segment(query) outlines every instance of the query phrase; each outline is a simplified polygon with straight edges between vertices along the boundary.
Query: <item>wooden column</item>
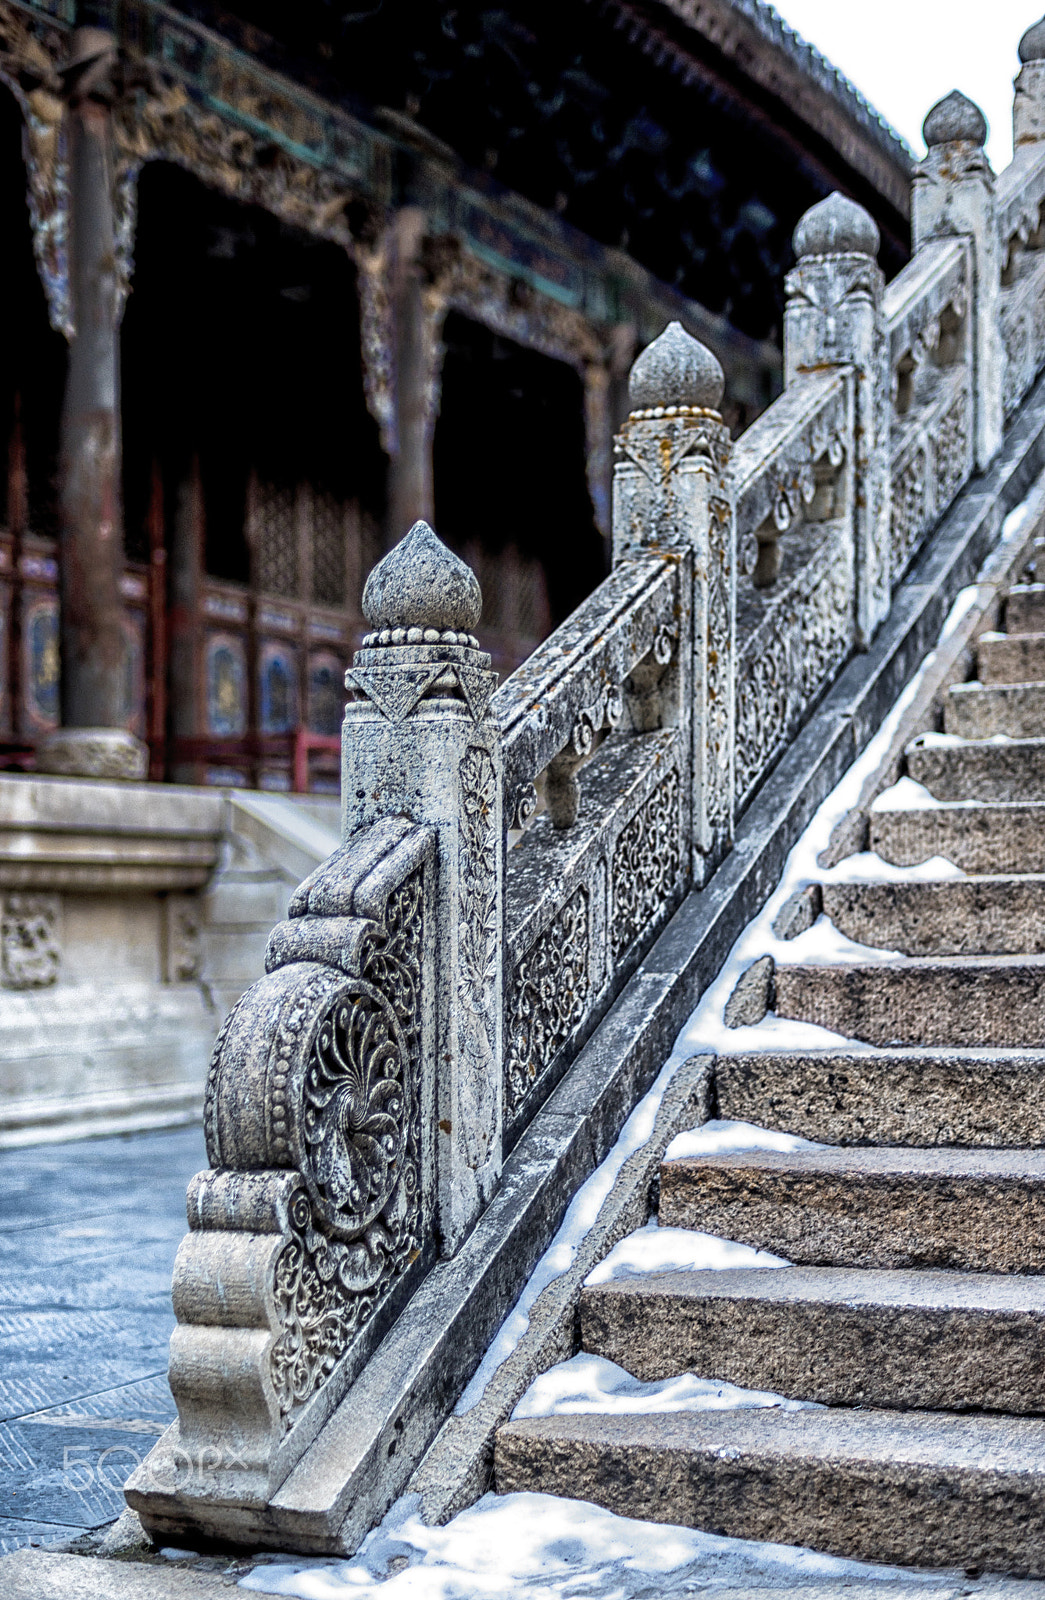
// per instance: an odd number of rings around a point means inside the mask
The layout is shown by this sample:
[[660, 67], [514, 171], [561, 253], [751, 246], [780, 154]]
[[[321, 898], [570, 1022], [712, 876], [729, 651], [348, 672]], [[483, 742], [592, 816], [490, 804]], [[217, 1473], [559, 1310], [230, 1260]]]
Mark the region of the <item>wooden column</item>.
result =
[[437, 375], [433, 368], [438, 357], [432, 321], [425, 308], [423, 271], [420, 256], [426, 220], [423, 212], [413, 206], [400, 212], [396, 220], [392, 268], [392, 287], [395, 377], [395, 445], [389, 473], [387, 544], [395, 544], [417, 520], [431, 521], [435, 515], [432, 446]]
[[44, 770], [104, 777], [144, 777], [148, 753], [125, 729], [131, 709], [127, 702], [127, 643], [120, 589], [124, 560], [121, 478], [118, 297], [115, 244], [111, 107], [116, 49], [114, 37], [103, 29], [82, 26], [73, 33], [65, 74], [68, 100], [70, 287], [75, 332], [70, 345], [60, 447], [62, 728], [40, 745], [37, 762]]

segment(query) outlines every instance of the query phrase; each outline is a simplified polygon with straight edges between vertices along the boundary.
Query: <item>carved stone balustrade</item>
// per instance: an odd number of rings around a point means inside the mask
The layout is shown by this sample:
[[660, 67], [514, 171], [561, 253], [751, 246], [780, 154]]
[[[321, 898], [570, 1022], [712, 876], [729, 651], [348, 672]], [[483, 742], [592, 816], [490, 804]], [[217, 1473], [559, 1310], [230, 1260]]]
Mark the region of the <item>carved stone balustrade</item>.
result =
[[[371, 630], [352, 664], [343, 739], [341, 848], [302, 885], [270, 941], [267, 972], [230, 1013], [214, 1053], [207, 1104], [208, 1170], [189, 1189], [190, 1232], [177, 1258], [171, 1376], [180, 1418], [132, 1480], [127, 1495], [150, 1527], [337, 1550], [353, 1496], [380, 1513], [400, 1491], [461, 1389], [431, 1398], [429, 1355], [418, 1356], [389, 1441], [374, 1421], [369, 1358], [400, 1350], [390, 1326], [423, 1280], [475, 1272], [474, 1242], [511, 1184], [513, 1149], [636, 972], [685, 896], [700, 897], [731, 847], [736, 820], [852, 654], [867, 645], [958, 492], [995, 454], [1005, 425], [1045, 366], [1045, 22], [1024, 37], [1016, 102], [1017, 157], [997, 182], [985, 158], [983, 115], [962, 95], [947, 96], [926, 118], [927, 155], [914, 180], [914, 258], [886, 289], [873, 219], [846, 196], [830, 195], [800, 221], [787, 288], [784, 393], [734, 445], [722, 420], [723, 374], [715, 357], [675, 322], [637, 359], [629, 381], [630, 412], [616, 440], [612, 573], [499, 689], [474, 636], [482, 604], [476, 579], [422, 522], [372, 571], [363, 599]], [[435, 1348], [430, 1310], [411, 1348]]]

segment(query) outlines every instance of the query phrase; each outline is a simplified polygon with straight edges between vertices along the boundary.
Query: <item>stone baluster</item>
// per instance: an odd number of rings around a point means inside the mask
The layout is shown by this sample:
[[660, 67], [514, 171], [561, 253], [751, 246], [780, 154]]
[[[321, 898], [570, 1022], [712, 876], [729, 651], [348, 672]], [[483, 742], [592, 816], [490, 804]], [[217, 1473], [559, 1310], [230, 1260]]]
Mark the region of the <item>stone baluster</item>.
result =
[[836, 192], [810, 209], [799, 222], [793, 241], [798, 263], [787, 279], [784, 348], [785, 385], [791, 385], [799, 375], [837, 366], [851, 367], [855, 375], [855, 408], [849, 501], [853, 527], [856, 580], [856, 630], [858, 646], [866, 647], [889, 608], [891, 593], [889, 508], [889, 381], [888, 348], [883, 309], [884, 277], [876, 262], [879, 240], [878, 226], [864, 208]]
[[1019, 46], [1021, 69], [1014, 84], [1013, 128], [1014, 148], [1017, 152], [1022, 146], [1035, 144], [1045, 139], [1045, 17], [1024, 33]]
[[[629, 378], [630, 414], [617, 440], [613, 514], [615, 566], [637, 555], [662, 550], [685, 556], [675, 707], [662, 694], [657, 703], [662, 720], [691, 727], [693, 876], [701, 884], [732, 843], [734, 817], [736, 572], [736, 519], [732, 485], [728, 470], [730, 438], [719, 411], [724, 389], [723, 370], [714, 355], [675, 322], [637, 358]], [[646, 685], [629, 686], [629, 702], [641, 701]], [[660, 664], [665, 666], [671, 651], [660, 650]]]
[[64, 72], [68, 98], [70, 285], [74, 324], [61, 425], [61, 489], [62, 729], [40, 741], [36, 760], [43, 771], [111, 778], [145, 777], [147, 749], [125, 729], [130, 710], [127, 687], [128, 642], [120, 587], [124, 564], [119, 381], [119, 298], [115, 241], [112, 112], [117, 56], [115, 36], [101, 27], [76, 28]]
[[480, 619], [481, 597], [477, 579], [421, 521], [369, 574], [362, 607], [371, 629], [345, 680], [359, 697], [345, 709], [342, 772], [343, 837], [382, 818], [405, 816], [436, 829], [439, 842], [439, 888], [436, 924], [440, 964], [437, 978], [439, 1215], [442, 1250], [451, 1255], [497, 1186], [501, 1164], [501, 1098], [502, 762], [499, 730], [487, 714], [496, 679], [470, 631]]
[[1003, 413], [1002, 389], [1003, 361], [999, 324], [1000, 256], [996, 221], [995, 178], [984, 150], [988, 124], [978, 106], [956, 90], [932, 107], [922, 127], [928, 154], [915, 170], [912, 197], [912, 235], [915, 252], [933, 238], [964, 237], [971, 239], [973, 254], [973, 367], [970, 386], [974, 407], [974, 449], [976, 466], [983, 471], [989, 464], [1001, 444]]

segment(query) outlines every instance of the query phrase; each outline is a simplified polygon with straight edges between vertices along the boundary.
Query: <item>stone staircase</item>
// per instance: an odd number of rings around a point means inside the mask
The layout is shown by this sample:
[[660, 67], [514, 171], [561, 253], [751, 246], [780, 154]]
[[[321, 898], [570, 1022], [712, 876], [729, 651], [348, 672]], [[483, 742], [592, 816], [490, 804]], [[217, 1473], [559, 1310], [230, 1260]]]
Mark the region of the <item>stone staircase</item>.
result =
[[759, 1151], [664, 1162], [661, 1172], [660, 1225], [705, 1231], [785, 1256], [791, 1267], [666, 1273], [614, 1279], [582, 1292], [579, 1343], [647, 1381], [690, 1372], [814, 1403], [806, 1409], [648, 1415], [564, 1415], [509, 1423], [497, 1437], [496, 1488], [581, 1496], [629, 1516], [682, 1523], [740, 1537], [806, 1545], [862, 1560], [1045, 1575], [1045, 961], [1045, 559], [1008, 594], [1005, 632], [982, 634], [975, 644], [976, 679], [946, 690], [943, 734], [921, 734], [906, 747], [907, 778], [870, 810], [870, 849], [892, 866], [913, 866], [941, 855], [974, 876], [840, 881], [839, 872], [815, 888], [807, 928], [821, 907], [840, 933], [864, 947], [830, 962], [777, 962], [768, 998], [777, 1016], [820, 1025], [853, 1042], [810, 1051], [778, 1050], [719, 1058], [718, 1115], [772, 1126], [822, 1144], [785, 1153]]

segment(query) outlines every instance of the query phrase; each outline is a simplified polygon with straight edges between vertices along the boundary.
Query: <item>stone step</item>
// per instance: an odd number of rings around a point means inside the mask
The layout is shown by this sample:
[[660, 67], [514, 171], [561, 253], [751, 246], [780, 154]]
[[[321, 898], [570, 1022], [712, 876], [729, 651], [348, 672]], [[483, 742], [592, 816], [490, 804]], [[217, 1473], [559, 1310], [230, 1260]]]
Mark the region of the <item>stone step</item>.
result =
[[913, 956], [1045, 953], [1045, 875], [896, 882], [835, 882], [822, 885], [822, 908], [837, 928], [856, 942]]
[[738, 1538], [801, 1545], [855, 1559], [915, 1566], [972, 1568], [1037, 1576], [1045, 1573], [1045, 1423], [1035, 1419], [825, 1409], [759, 1410], [648, 1415], [571, 1415], [515, 1421], [498, 1430], [495, 1458], [496, 1492], [534, 1491], [583, 1498], [629, 1517], [691, 1526]]
[[700, 1376], [822, 1404], [950, 1411], [980, 1410], [1015, 1415], [1045, 1415], [1045, 1280], [1039, 1277], [936, 1271], [887, 1271], [825, 1266], [665, 1272], [618, 1279], [582, 1291], [578, 1313], [582, 1349], [617, 1363], [642, 1381], [654, 1381], [691, 1371]]
[[993, 740], [970, 740], [952, 744], [923, 743], [923, 735], [907, 747], [905, 754], [908, 775], [926, 787], [935, 799], [947, 802], [970, 801], [1019, 803], [1045, 800], [1045, 737], [997, 742]]
[[1011, 635], [1045, 631], [1045, 583], [1036, 582], [1032, 584], [1016, 585], [1011, 589], [1006, 603], [1005, 618], [1006, 632]]
[[785, 1152], [757, 1151], [669, 1161], [661, 1166], [659, 1219], [662, 1226], [695, 1229], [776, 1253], [798, 1264], [885, 1269], [934, 1268], [983, 1273], [1045, 1273], [1045, 1150], [831, 1148]]
[[778, 1016], [808, 1022], [875, 1045], [1035, 1048], [1045, 1045], [1045, 958], [1032, 956], [958, 956], [946, 961], [923, 958], [900, 958], [892, 962], [777, 965], [774, 1010]]
[[951, 685], [944, 706], [944, 726], [946, 732], [969, 740], [990, 739], [999, 734], [1015, 739], [1035, 739], [1045, 734], [1045, 684], [986, 685], [974, 682]]
[[869, 847], [886, 861], [899, 866], [912, 866], [941, 855], [967, 872], [980, 874], [1045, 873], [1045, 803], [987, 804], [967, 802], [922, 808], [871, 810], [869, 818]]
[[1002, 1148], [1032, 1148], [1045, 1145], [1045, 1051], [913, 1049], [865, 1050], [776, 1050], [720, 1055], [715, 1064], [715, 1088], [720, 1117], [751, 1122], [831, 1145]]
[[1045, 632], [1032, 633], [1004, 634], [997, 633], [981, 635], [976, 644], [977, 676], [981, 682], [1010, 684], [1045, 681]]

